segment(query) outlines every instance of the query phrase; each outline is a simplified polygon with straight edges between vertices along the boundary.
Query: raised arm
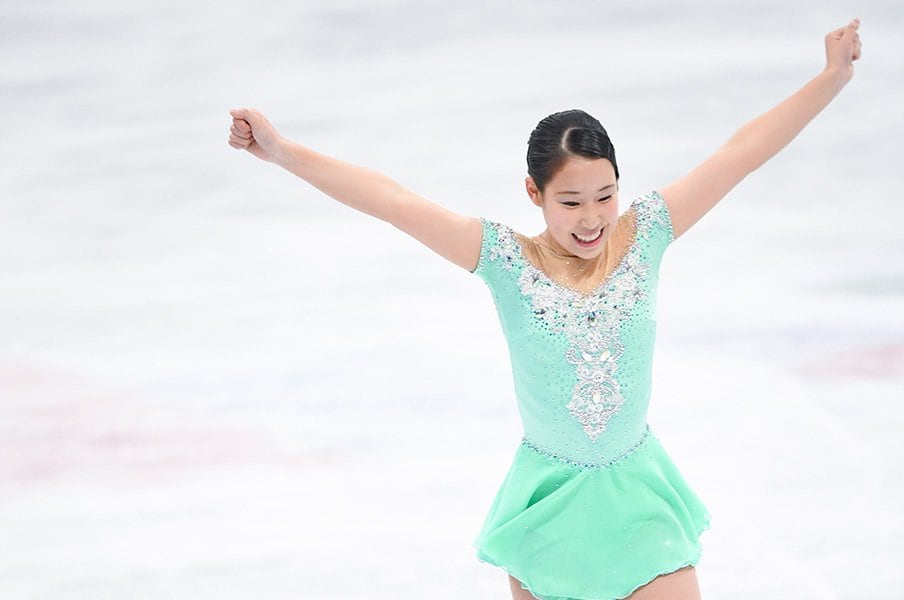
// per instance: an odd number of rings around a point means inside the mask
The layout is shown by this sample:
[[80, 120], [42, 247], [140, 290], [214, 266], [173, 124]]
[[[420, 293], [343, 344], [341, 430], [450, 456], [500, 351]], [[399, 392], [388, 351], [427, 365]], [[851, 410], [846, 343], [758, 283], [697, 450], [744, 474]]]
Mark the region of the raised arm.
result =
[[825, 40], [827, 63], [825, 69], [798, 91], [775, 107], [746, 124], [712, 155], [683, 177], [659, 189], [672, 216], [674, 238], [678, 237], [698, 221], [746, 176], [757, 169], [789, 143], [818, 113], [822, 111], [850, 80], [853, 74], [852, 61], [860, 59], [859, 19], [854, 19], [850, 24], [827, 34]]
[[259, 111], [244, 108], [229, 111], [233, 118], [230, 134], [229, 143], [233, 148], [246, 150], [258, 158], [281, 166], [343, 204], [387, 222], [410, 235], [453, 263], [471, 271], [477, 267], [482, 239], [482, 226], [479, 219], [454, 213], [415, 194], [381, 173], [335, 159], [283, 138]]

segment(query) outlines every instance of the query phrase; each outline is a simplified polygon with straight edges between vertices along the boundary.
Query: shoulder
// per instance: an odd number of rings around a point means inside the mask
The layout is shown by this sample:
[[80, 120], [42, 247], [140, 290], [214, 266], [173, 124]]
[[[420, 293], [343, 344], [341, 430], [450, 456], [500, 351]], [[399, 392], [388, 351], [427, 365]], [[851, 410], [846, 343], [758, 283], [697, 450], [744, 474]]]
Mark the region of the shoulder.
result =
[[634, 199], [628, 212], [633, 213], [633, 219], [636, 224], [637, 235], [645, 238], [656, 237], [664, 237], [668, 243], [674, 240], [673, 229], [671, 217], [667, 204], [658, 191], [652, 190]]
[[616, 233], [617, 237], [615, 243], [620, 240], [636, 252], [657, 264], [661, 258], [665, 250], [674, 239], [671, 219], [668, 208], [663, 198], [657, 191], [654, 190], [636, 197], [632, 202], [628, 210], [620, 216]]
[[519, 240], [523, 241], [527, 240], [526, 236], [518, 233], [507, 225], [484, 217], [480, 217], [483, 233], [479, 260], [476, 268], [472, 272], [482, 276], [493, 270], [501, 268], [509, 271], [521, 256], [521, 247]]

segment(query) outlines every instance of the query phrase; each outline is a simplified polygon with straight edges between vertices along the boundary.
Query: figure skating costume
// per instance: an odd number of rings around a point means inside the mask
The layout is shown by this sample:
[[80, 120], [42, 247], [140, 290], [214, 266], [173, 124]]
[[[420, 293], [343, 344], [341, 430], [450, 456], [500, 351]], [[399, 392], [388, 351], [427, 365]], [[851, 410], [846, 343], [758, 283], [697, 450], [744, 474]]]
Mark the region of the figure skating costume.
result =
[[662, 197], [655, 191], [638, 197], [619, 219], [617, 227], [632, 233], [623, 255], [591, 294], [584, 294], [556, 282], [530, 261], [517, 234], [507, 226], [484, 219], [480, 260], [474, 272], [490, 289], [509, 348], [515, 391], [525, 434], [474, 544], [479, 560], [501, 567], [540, 600], [610, 600], [623, 598], [657, 576], [696, 563], [702, 553], [698, 535], [709, 526], [709, 511], [680, 474], [647, 424], [656, 324], [654, 314], [659, 267], [664, 250], [674, 240], [670, 214]]

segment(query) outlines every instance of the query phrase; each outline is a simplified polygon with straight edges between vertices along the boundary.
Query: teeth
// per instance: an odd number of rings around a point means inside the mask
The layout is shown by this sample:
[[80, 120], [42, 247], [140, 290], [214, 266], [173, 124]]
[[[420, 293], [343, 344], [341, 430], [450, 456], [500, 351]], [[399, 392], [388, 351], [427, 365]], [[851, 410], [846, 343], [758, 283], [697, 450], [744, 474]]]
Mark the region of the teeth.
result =
[[578, 234], [573, 234], [577, 239], [585, 243], [591, 242], [597, 239], [601, 235], [602, 229], [594, 235], [589, 237], [582, 236]]

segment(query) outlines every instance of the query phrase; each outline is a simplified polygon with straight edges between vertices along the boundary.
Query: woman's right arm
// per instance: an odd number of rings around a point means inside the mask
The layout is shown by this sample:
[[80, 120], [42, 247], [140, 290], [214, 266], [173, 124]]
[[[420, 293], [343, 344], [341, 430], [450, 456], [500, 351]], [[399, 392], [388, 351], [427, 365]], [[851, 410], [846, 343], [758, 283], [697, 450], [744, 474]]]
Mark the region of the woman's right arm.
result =
[[233, 121], [230, 131], [229, 143], [233, 148], [246, 150], [258, 158], [281, 166], [343, 204], [387, 222], [415, 238], [444, 258], [470, 271], [476, 270], [482, 239], [482, 225], [479, 219], [454, 213], [417, 195], [381, 173], [335, 159], [281, 137], [269, 121], [258, 111], [244, 108], [230, 111]]

